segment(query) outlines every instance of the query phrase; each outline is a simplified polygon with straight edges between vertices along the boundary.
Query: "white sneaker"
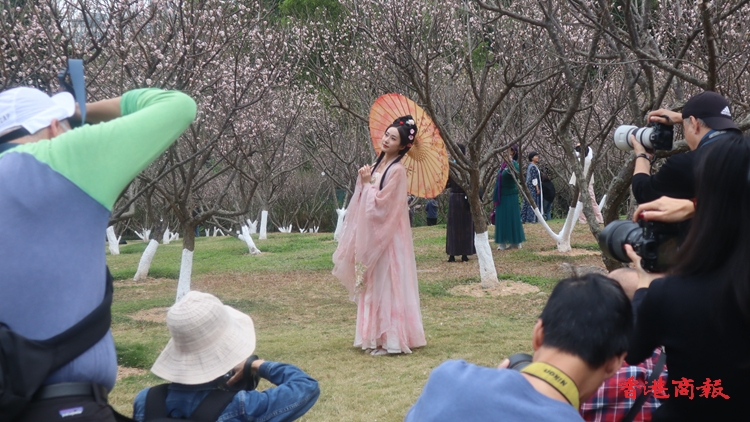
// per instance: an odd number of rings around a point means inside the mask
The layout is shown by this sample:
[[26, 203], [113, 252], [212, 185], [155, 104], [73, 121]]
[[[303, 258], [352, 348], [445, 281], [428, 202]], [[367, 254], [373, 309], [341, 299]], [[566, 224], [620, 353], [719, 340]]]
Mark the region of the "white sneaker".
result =
[[388, 353], [388, 351], [384, 349], [380, 348], [376, 349], [375, 349], [371, 352], [370, 353], [371, 356], [380, 356], [387, 355]]
[[505, 244], [499, 244], [499, 247], [498, 245], [497, 250], [503, 250], [508, 249], [508, 246]]

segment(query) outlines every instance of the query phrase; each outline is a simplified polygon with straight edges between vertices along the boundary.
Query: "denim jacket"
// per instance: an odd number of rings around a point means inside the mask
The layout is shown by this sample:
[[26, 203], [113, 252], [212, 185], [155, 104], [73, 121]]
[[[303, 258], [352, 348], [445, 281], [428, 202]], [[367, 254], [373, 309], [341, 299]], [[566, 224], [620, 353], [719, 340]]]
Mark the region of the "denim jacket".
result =
[[[216, 422], [238, 422], [253, 421], [274, 422], [291, 421], [300, 417], [311, 408], [318, 398], [320, 393], [317, 381], [293, 365], [266, 361], [259, 368], [258, 375], [278, 386], [264, 391], [239, 391]], [[171, 384], [167, 395], [166, 406], [170, 417], [179, 418], [189, 417], [214, 386], [214, 382], [205, 384], [193, 385]], [[133, 418], [138, 422], [144, 422], [146, 397], [149, 387], [138, 393], [135, 399]]]

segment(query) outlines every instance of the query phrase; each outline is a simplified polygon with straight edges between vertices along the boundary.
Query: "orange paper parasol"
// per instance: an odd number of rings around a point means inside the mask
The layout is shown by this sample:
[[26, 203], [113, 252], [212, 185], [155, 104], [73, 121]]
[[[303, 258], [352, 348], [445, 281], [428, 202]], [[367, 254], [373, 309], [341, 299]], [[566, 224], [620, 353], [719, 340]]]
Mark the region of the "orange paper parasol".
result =
[[423, 109], [406, 97], [399, 94], [392, 93], [383, 95], [376, 100], [371, 109], [369, 119], [370, 134], [376, 153], [380, 154], [380, 142], [383, 134], [396, 118], [410, 114], [414, 119], [418, 130], [412, 147], [401, 161], [407, 172], [408, 183], [407, 190], [409, 194], [424, 198], [433, 198], [444, 190], [449, 174], [449, 168], [448, 155], [438, 129]]

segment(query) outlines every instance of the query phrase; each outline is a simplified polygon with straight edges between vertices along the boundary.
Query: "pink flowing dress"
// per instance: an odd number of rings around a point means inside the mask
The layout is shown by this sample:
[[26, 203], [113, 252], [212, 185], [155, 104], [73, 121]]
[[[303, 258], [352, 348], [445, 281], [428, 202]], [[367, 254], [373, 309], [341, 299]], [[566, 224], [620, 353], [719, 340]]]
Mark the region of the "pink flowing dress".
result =
[[411, 353], [411, 349], [426, 345], [420, 308], [416, 267], [412, 236], [408, 214], [406, 170], [401, 163], [396, 163], [388, 170], [383, 188], [379, 189], [381, 173], [375, 172], [375, 182], [362, 184], [359, 179], [355, 191], [346, 213], [342, 237], [333, 256], [334, 267], [333, 273], [349, 291], [350, 299], [356, 302], [358, 307], [354, 346], [369, 349], [381, 347], [392, 353]]

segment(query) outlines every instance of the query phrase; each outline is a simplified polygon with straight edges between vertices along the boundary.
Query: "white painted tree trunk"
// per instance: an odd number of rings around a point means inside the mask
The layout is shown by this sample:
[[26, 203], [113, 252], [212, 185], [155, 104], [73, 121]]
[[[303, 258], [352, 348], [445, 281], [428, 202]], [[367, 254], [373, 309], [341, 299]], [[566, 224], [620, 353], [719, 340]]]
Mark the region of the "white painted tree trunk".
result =
[[345, 207], [340, 209], [336, 209], [336, 213], [338, 214], [338, 217], [336, 226], [334, 234], [334, 240], [338, 242], [342, 233], [346, 211]]
[[267, 238], [267, 226], [268, 212], [264, 209], [261, 214], [261, 219], [259, 236], [259, 240], [262, 240]]
[[252, 235], [257, 233], [257, 230], [258, 220], [251, 221], [250, 219], [245, 220], [247, 221], [249, 229], [249, 233]]
[[242, 228], [242, 234], [239, 235], [238, 238], [246, 243], [248, 247], [250, 255], [256, 255], [261, 254], [261, 251], [257, 248], [252, 239], [249, 228], [243, 225]]
[[146, 242], [149, 242], [150, 240], [150, 236], [151, 230], [143, 228], [142, 232], [135, 231], [135, 234], [142, 240]]
[[168, 227], [167, 227], [164, 232], [162, 240], [162, 242], [164, 245], [168, 245], [172, 239], [172, 237]]
[[571, 248], [570, 240], [573, 229], [577, 221], [583, 206], [582, 202], [578, 201], [575, 208], [570, 207], [566, 220], [560, 232], [556, 233], [552, 230], [542, 216], [538, 208], [534, 206], [533, 210], [539, 221], [543, 226], [549, 235], [556, 241], [557, 249], [560, 252], [569, 252]]
[[492, 255], [492, 250], [489, 241], [488, 232], [482, 233], [475, 233], [475, 237], [474, 242], [479, 264], [481, 284], [483, 288], [492, 288], [497, 286], [498, 284], [497, 274]]
[[607, 196], [605, 193], [598, 204], [599, 209], [602, 214], [604, 213], [604, 206]]
[[179, 301], [182, 297], [190, 291], [191, 276], [192, 270], [193, 256], [193, 252], [186, 249], [183, 249], [181, 264], [178, 282], [177, 293], [175, 302]]
[[138, 268], [136, 273], [134, 277], [134, 281], [141, 281], [146, 279], [148, 275], [149, 269], [156, 252], [159, 244], [156, 240], [152, 239], [149, 242], [139, 262]]
[[216, 237], [218, 232], [219, 234], [220, 232], [221, 236], [226, 236], [224, 232], [220, 229], [218, 227], [214, 227], [213, 233], [213, 237]]
[[119, 242], [121, 238], [116, 236], [114, 230], [114, 226], [109, 226], [106, 230], [106, 235], [108, 240], [108, 244], [109, 250], [111, 255], [119, 255]]

